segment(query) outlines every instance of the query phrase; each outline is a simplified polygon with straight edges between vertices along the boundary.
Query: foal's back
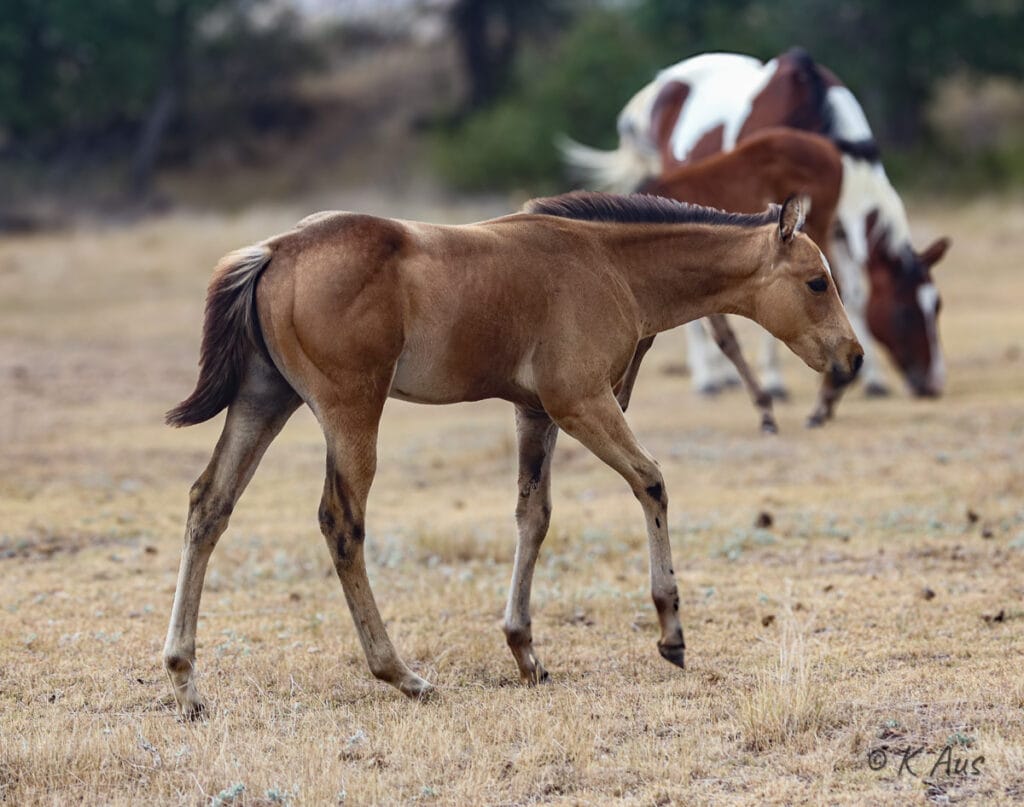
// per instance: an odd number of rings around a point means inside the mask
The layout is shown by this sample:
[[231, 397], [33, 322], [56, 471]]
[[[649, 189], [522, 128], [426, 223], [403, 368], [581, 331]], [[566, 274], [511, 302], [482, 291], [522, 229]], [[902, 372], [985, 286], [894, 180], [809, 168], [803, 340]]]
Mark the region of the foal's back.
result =
[[393, 396], [423, 403], [444, 403], [494, 397], [533, 404], [537, 402], [530, 372], [525, 371], [539, 343], [554, 344], [583, 339], [594, 321], [621, 319], [620, 283], [593, 282], [594, 276], [613, 272], [599, 244], [600, 224], [522, 213], [469, 225], [450, 226], [381, 218], [345, 212], [326, 212], [307, 218], [293, 230], [268, 241], [274, 255], [257, 288], [258, 316], [269, 346], [285, 366], [343, 367], [358, 373], [382, 366], [396, 366], [391, 392]]

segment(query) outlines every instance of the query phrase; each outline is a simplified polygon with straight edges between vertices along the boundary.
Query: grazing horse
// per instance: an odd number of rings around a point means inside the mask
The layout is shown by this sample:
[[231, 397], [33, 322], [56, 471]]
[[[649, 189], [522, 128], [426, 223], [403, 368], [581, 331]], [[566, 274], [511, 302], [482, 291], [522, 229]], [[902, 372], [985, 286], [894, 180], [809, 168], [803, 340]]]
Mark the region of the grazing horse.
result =
[[[843, 154], [844, 180], [836, 217], [838, 226], [829, 250], [851, 321], [866, 351], [863, 374], [869, 394], [887, 394], [883, 373], [868, 336], [872, 336], [888, 350], [914, 395], [935, 397], [943, 391], [945, 372], [937, 325], [940, 302], [930, 271], [950, 244], [942, 238], [920, 254], [913, 250], [904, 206], [886, 176], [870, 126], [855, 96], [826, 68], [815, 63], [803, 49], [793, 49], [766, 63], [741, 54], [713, 53], [694, 56], [664, 70], [628, 102], [618, 118], [619, 147], [608, 153], [567, 141], [563, 149], [570, 164], [592, 186], [622, 192], [637, 189], [644, 180], [684, 163], [731, 149], [758, 130], [771, 126], [786, 126], [822, 134], [832, 140]], [[688, 330], [688, 337], [698, 344], [690, 351], [695, 386], [714, 392], [719, 382], [712, 373], [706, 335], [696, 322]], [[784, 392], [773, 347], [768, 350], [767, 386]]]
[[[810, 202], [803, 231], [817, 244], [828, 245], [842, 184], [843, 166], [839, 150], [826, 138], [795, 129], [777, 127], [758, 131], [731, 151], [719, 153], [694, 163], [683, 163], [642, 187], [643, 192], [687, 202], [746, 213], [761, 210], [767, 204], [784, 200], [795, 195], [804, 195]], [[734, 333], [725, 316], [716, 314], [708, 318], [715, 340], [722, 351], [735, 365], [761, 417], [761, 430], [774, 433], [777, 427], [772, 410], [772, 397], [760, 385], [746, 362]], [[830, 416], [843, 388], [826, 372], [811, 423], [822, 423]], [[626, 375], [631, 380], [636, 379], [637, 366]], [[652, 337], [645, 345], [646, 350], [653, 341]]]
[[324, 213], [305, 219], [294, 230], [225, 256], [217, 266], [208, 290], [198, 383], [192, 395], [167, 414], [170, 425], [183, 426], [206, 421], [227, 406], [226, 422], [209, 464], [192, 488], [181, 564], [163, 659], [182, 715], [196, 718], [203, 709], [194, 681], [195, 638], [201, 592], [208, 561], [238, 499], [267, 447], [301, 403], [309, 405], [323, 429], [327, 446], [326, 478], [318, 518], [372, 673], [412, 698], [426, 695], [432, 686], [405, 665], [390, 642], [367, 579], [363, 548], [366, 501], [375, 472], [377, 431], [386, 398], [436, 404], [499, 398], [515, 404], [519, 451], [518, 540], [503, 629], [525, 683], [547, 677], [533, 650], [529, 606], [532, 574], [550, 518], [550, 462], [558, 428], [566, 431], [624, 477], [643, 508], [649, 537], [651, 590], [660, 625], [659, 651], [664, 658], [683, 667], [684, 644], [668, 534], [667, 496], [661, 471], [627, 426], [617, 393], [642, 339], [694, 319], [725, 311], [750, 317], [781, 339], [814, 370], [853, 375], [863, 355], [818, 248], [799, 230], [804, 216], [798, 199], [753, 215], [732, 214], [654, 197], [581, 194], [532, 201], [521, 214], [466, 226], [438, 226], [343, 212]]

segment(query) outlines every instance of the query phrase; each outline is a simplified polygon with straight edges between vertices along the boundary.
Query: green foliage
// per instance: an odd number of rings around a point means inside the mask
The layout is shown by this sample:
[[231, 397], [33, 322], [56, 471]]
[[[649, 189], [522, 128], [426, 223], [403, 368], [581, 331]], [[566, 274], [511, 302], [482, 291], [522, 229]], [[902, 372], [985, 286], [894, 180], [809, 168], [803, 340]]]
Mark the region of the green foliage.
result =
[[553, 56], [534, 49], [526, 52], [520, 62], [514, 90], [495, 104], [469, 117], [459, 127], [436, 134], [433, 151], [434, 163], [441, 175], [455, 187], [466, 189], [517, 187], [538, 193], [564, 185], [561, 160], [555, 144], [558, 135], [567, 134], [582, 141], [607, 146], [614, 144], [616, 114], [632, 94], [651, 78], [658, 63], [637, 29], [616, 13], [596, 11], [581, 16], [558, 43]]
[[[310, 63], [310, 50], [297, 47], [286, 24], [262, 30], [253, 26], [250, 13], [259, 0], [13, 0], [5, 0], [0, 20], [0, 134], [15, 143], [35, 145], [72, 141], [102, 133], [119, 126], [134, 127], [146, 117], [162, 87], [173, 86], [180, 113], [212, 108], [237, 109], [239, 104], [270, 93]], [[200, 36], [200, 27], [206, 22], [213, 31]]]
[[155, 93], [176, 32], [175, 15], [195, 16], [217, 5], [222, 0], [58, 0], [6, 0], [0, 20], [0, 124], [14, 140], [53, 137], [70, 131], [85, 132], [142, 115]]

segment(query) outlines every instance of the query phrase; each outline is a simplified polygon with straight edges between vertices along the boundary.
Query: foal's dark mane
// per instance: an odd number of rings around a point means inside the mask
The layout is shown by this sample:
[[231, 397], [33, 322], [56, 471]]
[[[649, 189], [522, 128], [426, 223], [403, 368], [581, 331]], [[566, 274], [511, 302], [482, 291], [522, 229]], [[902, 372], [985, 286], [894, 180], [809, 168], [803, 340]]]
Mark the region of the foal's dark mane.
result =
[[531, 199], [523, 207], [521, 212], [550, 215], [570, 219], [614, 223], [684, 223], [757, 227], [779, 222], [779, 205], [772, 205], [763, 213], [747, 214], [731, 213], [714, 208], [685, 203], [663, 197], [641, 193], [622, 195], [585, 191], [576, 191], [559, 196]]

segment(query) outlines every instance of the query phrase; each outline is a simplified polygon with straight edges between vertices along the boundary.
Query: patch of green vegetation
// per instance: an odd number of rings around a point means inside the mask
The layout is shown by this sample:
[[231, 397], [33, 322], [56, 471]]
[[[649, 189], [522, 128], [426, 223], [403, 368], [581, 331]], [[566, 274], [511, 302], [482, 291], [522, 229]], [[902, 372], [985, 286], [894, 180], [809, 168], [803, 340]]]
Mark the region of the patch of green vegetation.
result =
[[567, 181], [556, 141], [563, 134], [591, 145], [610, 148], [616, 141], [615, 117], [634, 92], [651, 79], [659, 61], [637, 29], [619, 14], [606, 11], [595, 11], [581, 17], [558, 43], [553, 55], [535, 48], [525, 53], [520, 63], [514, 90], [493, 105], [470, 116], [455, 127], [436, 132], [432, 146], [432, 162], [439, 173], [451, 186], [465, 190], [481, 190], [499, 187], [523, 189], [533, 194], [563, 189]]

